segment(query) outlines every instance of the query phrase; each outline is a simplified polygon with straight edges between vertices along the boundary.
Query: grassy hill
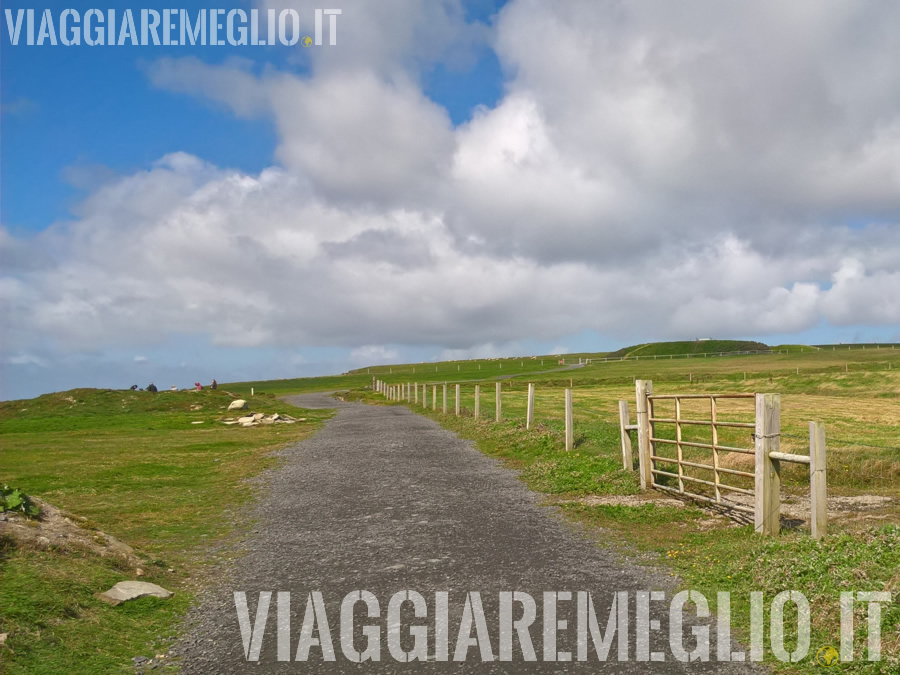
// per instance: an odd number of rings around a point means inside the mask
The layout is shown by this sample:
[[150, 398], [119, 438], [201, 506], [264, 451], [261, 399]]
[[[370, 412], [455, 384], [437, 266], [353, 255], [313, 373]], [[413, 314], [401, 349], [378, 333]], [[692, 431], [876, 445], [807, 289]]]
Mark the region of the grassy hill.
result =
[[623, 357], [673, 355], [677, 355], [747, 351], [767, 350], [771, 348], [760, 342], [745, 340], [694, 340], [690, 341], [679, 341], [650, 343], [626, 347], [607, 355], [611, 357]]
[[0, 527], [0, 632], [10, 637], [0, 649], [0, 673], [88, 673], [133, 672], [131, 657], [165, 652], [212, 559], [248, 526], [244, 509], [256, 495], [256, 488], [247, 480], [279, 462], [271, 451], [311, 435], [331, 412], [301, 410], [269, 396], [248, 397], [249, 411], [286, 413], [306, 420], [295, 424], [242, 428], [221, 423], [233, 398], [221, 389], [155, 393], [124, 390], [78, 389], [25, 400], [0, 402], [0, 483], [7, 483], [73, 514], [76, 519], [127, 542], [143, 560], [143, 578], [175, 592], [171, 599], [143, 598], [114, 609], [95, 598], [95, 594], [138, 574], [124, 562], [53, 542], [44, 549], [21, 545]]

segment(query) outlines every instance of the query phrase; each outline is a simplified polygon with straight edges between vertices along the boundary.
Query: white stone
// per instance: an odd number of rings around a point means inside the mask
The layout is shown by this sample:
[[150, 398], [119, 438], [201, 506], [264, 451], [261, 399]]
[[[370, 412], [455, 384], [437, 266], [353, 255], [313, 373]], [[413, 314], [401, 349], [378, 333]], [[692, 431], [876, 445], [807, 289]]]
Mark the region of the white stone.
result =
[[133, 599], [150, 596], [166, 599], [172, 596], [173, 593], [155, 584], [139, 581], [123, 581], [116, 584], [110, 589], [98, 595], [99, 599], [114, 606]]
[[238, 419], [239, 424], [244, 424], [249, 422], [253, 422], [256, 418], [253, 416], [246, 416]]
[[237, 399], [229, 403], [228, 410], [239, 410], [244, 409], [248, 406], [246, 400], [241, 399]]

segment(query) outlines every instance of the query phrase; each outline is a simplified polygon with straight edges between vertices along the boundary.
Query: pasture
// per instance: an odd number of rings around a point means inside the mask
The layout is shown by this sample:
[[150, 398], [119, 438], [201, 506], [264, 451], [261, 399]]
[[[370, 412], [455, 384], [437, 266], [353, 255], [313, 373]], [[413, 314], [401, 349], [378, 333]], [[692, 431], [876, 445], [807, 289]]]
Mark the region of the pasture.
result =
[[[562, 428], [564, 388], [572, 386], [576, 445], [584, 445], [593, 425], [618, 422], [618, 400], [627, 400], [634, 416], [634, 379], [652, 379], [656, 394], [772, 392], [781, 394], [782, 449], [787, 452], [808, 453], [808, 421], [824, 420], [827, 432], [829, 487], [836, 494], [900, 494], [900, 351], [888, 345], [864, 349], [792, 347], [787, 353], [732, 356], [700, 356], [671, 358], [657, 345], [653, 359], [601, 362], [602, 354], [569, 355], [566, 360], [593, 358], [592, 363], [570, 371], [558, 366], [551, 372], [514, 373], [526, 360], [507, 359], [480, 363], [481, 369], [454, 370], [438, 363], [437, 377], [428, 372], [414, 381], [406, 366], [393, 366], [395, 373], [379, 372], [378, 378], [394, 385], [413, 381], [428, 385], [429, 409], [432, 384], [461, 382], [462, 407], [467, 415], [474, 412], [474, 384], [480, 384], [481, 419], [493, 420], [495, 412], [495, 380], [502, 379], [502, 418], [525, 421], [528, 382], [535, 383], [535, 422]], [[736, 420], [752, 421], [752, 406], [736, 401], [731, 404]], [[787, 490], [804, 470], [798, 466], [788, 469]], [[454, 387], [448, 387], [449, 411], [453, 410]], [[693, 440], [708, 441], [704, 427]], [[746, 446], [747, 438], [733, 440]]]
[[221, 387], [218, 391], [148, 392], [83, 389], [0, 403], [0, 480], [69, 512], [87, 528], [101, 530], [130, 544], [144, 561], [142, 578], [176, 592], [169, 601], [146, 597], [115, 609], [94, 596], [122, 579], [135, 578], [136, 570], [122, 561], [75, 548], [19, 546], [13, 538], [0, 535], [0, 632], [10, 635], [0, 654], [0, 672], [57, 673], [118, 672], [136, 656], [150, 657], [169, 648], [177, 624], [209, 569], [224, 556], [235, 555], [233, 544], [252, 523], [246, 508], [255, 498], [255, 488], [247, 480], [278, 463], [272, 451], [310, 435], [330, 413], [297, 409], [273, 398], [258, 396], [248, 400], [250, 411], [287, 413], [307, 418], [305, 423], [241, 428], [220, 423], [232, 398]]
[[[454, 416], [454, 378], [448, 374], [448, 414], [442, 414], [442, 379], [427, 379], [428, 403], [409, 406], [473, 441], [480, 450], [519, 470], [521, 478], [569, 517], [584, 524], [602, 547], [620, 548], [625, 564], [647, 564], [668, 569], [677, 587], [701, 590], [715, 608], [716, 591], [732, 592], [732, 622], [737, 638], [746, 641], [749, 635], [749, 593], [762, 590], [768, 598], [786, 589], [800, 590], [811, 604], [813, 650], [839, 642], [838, 594], [845, 589], [897, 591], [900, 549], [900, 350], [885, 345], [851, 349], [792, 346], [785, 353], [714, 357], [677, 352], [670, 358], [658, 344], [648, 359], [602, 362], [603, 355], [574, 355], [594, 362], [574, 370], [531, 374], [502, 380], [502, 418], [495, 421], [495, 377], [461, 382], [461, 417]], [[640, 492], [637, 472], [622, 470], [619, 442], [618, 400], [628, 400], [634, 421], [634, 379], [653, 379], [655, 393], [781, 393], [782, 451], [808, 453], [808, 422], [817, 419], [826, 423], [829, 512], [829, 535], [821, 541], [812, 540], [802, 518], [808, 517], [809, 468], [783, 464], [782, 515], [790, 514], [779, 537], [753, 536], [753, 525], [741, 525], [712, 511], [675, 503], [660, 491]], [[887, 673], [900, 668], [900, 606], [895, 602], [882, 615], [882, 663], [865, 662], [865, 613], [858, 607], [855, 613], [857, 661], [841, 668], [855, 672]], [[564, 389], [573, 388], [575, 448], [564, 451]], [[721, 415], [735, 421], [753, 421], [752, 399], [722, 401]], [[820, 668], [811, 657], [794, 665], [766, 659], [773, 668], [790, 672], [817, 672]], [[528, 381], [536, 384], [534, 425], [529, 431], [525, 426]], [[737, 429], [718, 440], [743, 447], [754, 447], [746, 431]], [[723, 465], [753, 471], [753, 458], [734, 454]], [[385, 399], [365, 389], [349, 395], [380, 405]], [[696, 427], [684, 440], [710, 441], [708, 428]], [[474, 420], [474, 385], [480, 384], [480, 420]], [[686, 400], [684, 414], [709, 415]], [[406, 379], [382, 373], [379, 378], [391, 384], [406, 383]], [[432, 384], [438, 384], [438, 410], [432, 409]], [[658, 430], [659, 436], [672, 438], [672, 428]], [[661, 407], [659, 416], [673, 412]]]

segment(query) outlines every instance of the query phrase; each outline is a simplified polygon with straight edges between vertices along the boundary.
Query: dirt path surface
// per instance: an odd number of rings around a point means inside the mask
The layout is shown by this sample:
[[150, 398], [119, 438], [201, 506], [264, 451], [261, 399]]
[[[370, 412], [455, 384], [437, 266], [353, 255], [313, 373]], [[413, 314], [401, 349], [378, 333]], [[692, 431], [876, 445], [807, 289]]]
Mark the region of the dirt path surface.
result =
[[[507, 469], [431, 421], [404, 408], [340, 403], [322, 394], [288, 397], [287, 401], [303, 407], [338, 407], [338, 413], [317, 435], [287, 450], [287, 463], [272, 474], [257, 508], [260, 523], [247, 544], [247, 554], [237, 561], [189, 618], [190, 631], [177, 650], [186, 673], [279, 672], [594, 672], [600, 668], [614, 672], [751, 672], [747, 663], [716, 663], [715, 629], [711, 630], [711, 662], [686, 664], [676, 661], [669, 646], [668, 602], [652, 601], [650, 618], [660, 620], [660, 630], [650, 630], [650, 650], [664, 652], [665, 662], [636, 661], [635, 591], [666, 590], [668, 582], [623, 561], [619, 555], [599, 548], [546, 507]], [[592, 592], [600, 629], [605, 632], [614, 591], [629, 592], [628, 662], [617, 661], [618, 641], [614, 637], [607, 663], [599, 664], [591, 642], [586, 663], [576, 661], [576, 591]], [[529, 630], [538, 661], [523, 663], [519, 639], [513, 635], [513, 662], [499, 660], [499, 595], [500, 591], [524, 591], [536, 600], [536, 617]], [[404, 606], [401, 648], [411, 650], [410, 623], [428, 626], [428, 661], [403, 664], [392, 656], [386, 636], [388, 605], [393, 594], [407, 589], [421, 593], [427, 604], [427, 618], [413, 620], [409, 602]], [[356, 649], [362, 651], [366, 644], [360, 625], [380, 625], [381, 661], [354, 663], [346, 657], [341, 644], [341, 601], [350, 591], [369, 590], [380, 603], [380, 618], [366, 619], [364, 603], [356, 604]], [[336, 661], [323, 662], [321, 648], [312, 646], [308, 661], [294, 661], [310, 591], [322, 592]], [[480, 591], [493, 660], [482, 661], [483, 651], [472, 645], [464, 663], [453, 662], [467, 591]], [[273, 592], [258, 664], [246, 661], [233, 592], [246, 591], [252, 625], [260, 591]], [[560, 601], [557, 620], [568, 620], [567, 628], [558, 630], [556, 651], [571, 651], [573, 662], [544, 662], [544, 591], [571, 591], [572, 601]], [[435, 594], [449, 590], [449, 662], [435, 661]], [[276, 593], [291, 591], [290, 662], [278, 662]], [[693, 649], [691, 626], [700, 622], [685, 612], [684, 648]], [[513, 603], [513, 621], [523, 615], [520, 603]]]

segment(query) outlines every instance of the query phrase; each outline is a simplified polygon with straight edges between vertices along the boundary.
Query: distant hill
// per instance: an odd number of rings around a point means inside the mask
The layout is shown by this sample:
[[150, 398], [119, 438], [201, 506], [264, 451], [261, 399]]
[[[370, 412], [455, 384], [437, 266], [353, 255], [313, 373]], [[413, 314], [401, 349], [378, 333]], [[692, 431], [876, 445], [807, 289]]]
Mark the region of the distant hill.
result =
[[765, 344], [757, 341], [727, 340], [709, 340], [680, 341], [651, 343], [626, 347], [608, 355], [610, 357], [669, 355], [677, 355], [711, 353], [743, 351], [764, 350], [771, 349]]

